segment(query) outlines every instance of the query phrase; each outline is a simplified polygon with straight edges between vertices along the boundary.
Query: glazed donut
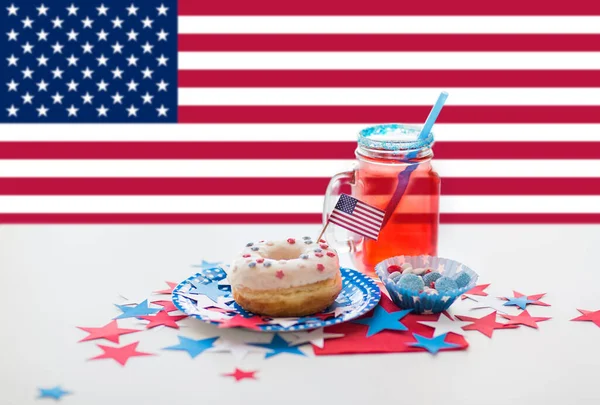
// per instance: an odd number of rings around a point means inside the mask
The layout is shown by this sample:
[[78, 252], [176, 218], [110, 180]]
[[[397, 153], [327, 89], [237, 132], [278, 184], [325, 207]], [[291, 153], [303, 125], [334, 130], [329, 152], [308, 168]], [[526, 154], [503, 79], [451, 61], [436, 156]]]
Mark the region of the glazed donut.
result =
[[300, 239], [290, 238], [286, 240], [249, 242], [234, 260], [228, 273], [228, 280], [231, 284], [233, 296], [238, 305], [251, 313], [276, 317], [288, 317], [309, 315], [323, 310], [333, 303], [340, 292], [342, 287], [338, 255], [322, 238], [318, 243], [313, 242], [309, 236]]

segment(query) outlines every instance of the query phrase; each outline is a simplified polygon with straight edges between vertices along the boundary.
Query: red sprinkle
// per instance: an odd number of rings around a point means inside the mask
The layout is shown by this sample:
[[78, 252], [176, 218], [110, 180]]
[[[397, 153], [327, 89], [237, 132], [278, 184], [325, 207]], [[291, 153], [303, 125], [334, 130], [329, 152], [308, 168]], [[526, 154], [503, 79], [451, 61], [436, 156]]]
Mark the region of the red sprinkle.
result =
[[328, 249], [328, 245], [326, 244], [322, 244], [319, 246], [323, 249]]
[[260, 240], [259, 243], [261, 243], [265, 242], [265, 240]]
[[251, 256], [250, 254], [245, 254], [241, 257], [246, 258], [247, 258]]
[[323, 253], [317, 252], [315, 254], [316, 257], [322, 257], [325, 255], [321, 254]]
[[257, 261], [255, 262], [259, 263], [259, 264], [264, 262], [264, 258], [260, 258], [255, 260]]
[[288, 237], [287, 242], [291, 244], [295, 244], [295, 239], [293, 238], [289, 238]]
[[317, 270], [322, 272], [323, 270], [324, 272], [325, 267], [324, 265], [319, 263], [318, 265], [317, 263]]
[[425, 274], [428, 274], [432, 272], [432, 270], [431, 269], [427, 269], [425, 272]]
[[324, 243], [326, 243], [326, 240], [322, 239], [320, 239], [319, 242]]
[[402, 272], [402, 270], [400, 266], [396, 265], [390, 265], [387, 270], [388, 270], [389, 275], [390, 274], [397, 271], [398, 272]]
[[331, 257], [335, 257], [336, 255], [332, 252], [327, 252], [327, 256]]
[[284, 276], [284, 272], [282, 270], [278, 270], [276, 273], [276, 277], [280, 279], [282, 279]]
[[430, 284], [430, 288], [435, 288], [435, 282], [431, 282]]

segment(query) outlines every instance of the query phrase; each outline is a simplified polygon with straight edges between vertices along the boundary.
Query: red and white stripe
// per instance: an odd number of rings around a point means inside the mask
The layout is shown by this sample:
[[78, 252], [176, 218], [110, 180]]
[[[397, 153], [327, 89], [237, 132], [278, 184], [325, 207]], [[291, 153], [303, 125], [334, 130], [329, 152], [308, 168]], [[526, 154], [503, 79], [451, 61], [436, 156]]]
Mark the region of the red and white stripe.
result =
[[362, 202], [358, 200], [352, 214], [348, 214], [341, 210], [334, 208], [329, 218], [329, 222], [341, 226], [346, 229], [374, 240], [378, 239], [379, 234], [385, 214], [385, 212]]
[[3, 125], [0, 131], [0, 223], [320, 223], [322, 199], [329, 177], [351, 166], [357, 131], [370, 124], [391, 122], [422, 124], [441, 89], [451, 93], [434, 131], [436, 138], [434, 166], [442, 178], [441, 223], [600, 223], [600, 2], [577, 0], [562, 2], [508, 0], [501, 2], [391, 2], [380, 0], [361, 2], [306, 0], [299, 2], [248, 1], [206, 2], [179, 0], [179, 125], [50, 125]]

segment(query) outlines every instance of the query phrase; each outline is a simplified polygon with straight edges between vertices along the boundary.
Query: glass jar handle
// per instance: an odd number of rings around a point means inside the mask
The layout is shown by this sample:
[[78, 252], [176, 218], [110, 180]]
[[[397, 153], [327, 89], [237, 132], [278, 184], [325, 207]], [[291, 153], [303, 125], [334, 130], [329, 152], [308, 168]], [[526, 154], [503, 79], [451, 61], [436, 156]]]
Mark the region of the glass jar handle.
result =
[[[354, 185], [355, 173], [355, 168], [349, 171], [339, 173], [332, 177], [328, 185], [325, 195], [323, 209], [323, 226], [327, 225], [328, 218], [336, 203], [339, 192], [341, 186], [346, 185]], [[327, 227], [325, 232], [327, 243], [340, 253], [350, 253], [354, 251], [354, 242], [350, 239], [339, 240], [335, 235], [335, 226], [331, 225]]]

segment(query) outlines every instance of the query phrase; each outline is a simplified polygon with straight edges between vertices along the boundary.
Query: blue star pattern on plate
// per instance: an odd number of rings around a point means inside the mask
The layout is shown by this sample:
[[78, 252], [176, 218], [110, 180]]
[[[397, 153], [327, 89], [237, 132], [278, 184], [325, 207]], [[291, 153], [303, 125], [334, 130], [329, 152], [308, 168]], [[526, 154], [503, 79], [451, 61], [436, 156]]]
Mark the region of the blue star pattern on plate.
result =
[[193, 359], [208, 349], [212, 348], [215, 341], [219, 339], [219, 337], [215, 337], [211, 338], [196, 340], [192, 339], [182, 336], [178, 336], [180, 344], [163, 348], [163, 350], [167, 350], [186, 351]]
[[211, 269], [220, 267], [220, 266], [222, 262], [210, 262], [203, 260], [202, 260], [201, 264], [196, 265], [192, 265], [192, 267], [200, 268], [203, 270]]
[[[338, 324], [355, 318], [368, 312], [376, 306], [381, 296], [380, 289], [372, 279], [357, 271], [346, 268], [341, 268], [342, 282], [342, 291], [338, 299], [338, 304], [344, 305], [336, 309], [335, 316], [327, 311], [323, 314], [317, 314], [298, 319], [298, 322], [291, 323], [287, 322], [285, 326], [274, 322], [259, 326], [260, 331], [271, 332], [309, 330]], [[196, 301], [190, 294], [194, 294], [194, 284], [203, 288], [208, 280], [218, 286], [219, 282], [227, 277], [222, 267], [212, 267], [191, 276], [182, 282], [174, 289], [172, 297], [174, 303], [177, 308], [191, 317], [210, 323], [217, 324], [218, 322], [203, 314], [198, 312]], [[246, 317], [251, 317], [255, 315], [246, 311], [233, 301], [230, 316], [239, 315]], [[230, 286], [220, 286], [219, 295], [226, 298], [230, 296]], [[211, 286], [216, 294], [216, 290]]]
[[141, 303], [135, 306], [130, 307], [126, 306], [115, 305], [124, 312], [117, 317], [112, 319], [122, 319], [143, 316], [151, 315], [155, 314], [161, 310], [161, 308], [150, 308], [148, 305], [148, 300], [146, 300]]
[[369, 327], [366, 337], [370, 337], [384, 330], [390, 330], [405, 331], [409, 329], [399, 321], [412, 311], [411, 309], [392, 312], [387, 312], [382, 306], [377, 306], [374, 311], [372, 317], [364, 318], [352, 321], [354, 323], [368, 325]]
[[209, 283], [204, 283], [201, 281], [191, 280], [190, 283], [193, 288], [190, 289], [189, 294], [204, 295], [210, 298], [212, 301], [217, 302], [219, 297], [229, 295], [226, 291], [219, 289], [218, 283], [209, 279]]
[[49, 388], [50, 389], [39, 388], [39, 394], [38, 398], [50, 398], [56, 400], [60, 400], [63, 396], [71, 394], [70, 392], [64, 390], [59, 386], [55, 386], [57, 387]]
[[280, 354], [285, 353], [302, 356], [306, 355], [295, 346], [292, 346], [278, 334], [275, 334], [272, 339], [270, 343], [249, 343], [251, 345], [271, 350], [264, 355], [266, 359]]
[[454, 348], [460, 346], [452, 343], [448, 343], [444, 341], [447, 335], [447, 333], [434, 338], [428, 338], [417, 334], [413, 334], [413, 337], [418, 341], [415, 343], [408, 343], [409, 346], [423, 348], [433, 354], [437, 354], [441, 349]]
[[525, 310], [527, 305], [536, 302], [536, 301], [527, 299], [527, 296], [523, 296], [518, 298], [512, 297], [513, 298], [508, 298], [506, 303], [504, 303], [504, 306], [517, 306], [523, 310]]

